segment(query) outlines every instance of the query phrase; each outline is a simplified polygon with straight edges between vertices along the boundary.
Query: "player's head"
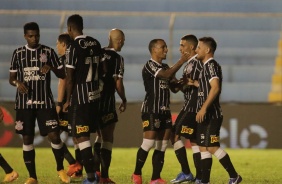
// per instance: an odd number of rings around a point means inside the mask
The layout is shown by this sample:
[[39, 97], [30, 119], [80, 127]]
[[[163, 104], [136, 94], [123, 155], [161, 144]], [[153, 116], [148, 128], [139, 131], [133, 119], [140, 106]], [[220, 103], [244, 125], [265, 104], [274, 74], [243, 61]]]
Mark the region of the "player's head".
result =
[[72, 15], [68, 18], [67, 22], [68, 32], [71, 38], [74, 39], [77, 35], [78, 34], [82, 34], [83, 26], [83, 19], [80, 15], [76, 14], [73, 15]]
[[180, 41], [180, 43], [179, 50], [181, 54], [182, 52], [182, 54], [186, 52], [190, 54], [193, 54], [194, 55], [198, 44], [198, 40], [196, 36], [191, 34], [190, 34], [183, 36]]
[[70, 37], [68, 33], [63, 33], [59, 35], [57, 41], [56, 48], [57, 46], [57, 51], [59, 55], [64, 55], [68, 45], [69, 45], [71, 41]]
[[30, 23], [26, 23], [23, 28], [24, 30], [24, 38], [26, 39], [28, 46], [28, 47], [33, 48], [39, 47], [38, 46], [40, 38], [40, 32], [38, 24], [35, 22], [28, 22]]
[[150, 52], [153, 59], [163, 60], [167, 58], [166, 57], [168, 51], [166, 43], [163, 39], [154, 39], [150, 41], [149, 46], [149, 48], [148, 46]]
[[116, 49], [114, 50], [117, 51], [121, 51], [122, 48], [124, 44], [125, 38], [125, 36], [122, 30], [116, 28], [112, 29], [109, 33], [109, 47]]
[[197, 58], [200, 60], [209, 59], [207, 58], [213, 57], [215, 51], [217, 47], [217, 44], [215, 40], [211, 37], [203, 37], [199, 39], [199, 43], [197, 48], [196, 51], [198, 55]]

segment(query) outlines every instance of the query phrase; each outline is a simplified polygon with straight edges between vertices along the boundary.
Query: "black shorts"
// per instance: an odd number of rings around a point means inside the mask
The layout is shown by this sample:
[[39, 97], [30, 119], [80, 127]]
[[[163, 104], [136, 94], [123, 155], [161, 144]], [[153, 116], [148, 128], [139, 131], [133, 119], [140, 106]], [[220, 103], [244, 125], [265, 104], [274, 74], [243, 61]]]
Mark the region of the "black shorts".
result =
[[100, 130], [101, 129], [102, 129], [107, 126], [114, 123], [118, 122], [118, 117], [116, 111], [112, 111], [114, 112], [100, 112], [100, 118], [98, 126]]
[[68, 112], [60, 112], [59, 115], [59, 122], [60, 130], [65, 132], [68, 133], [69, 136], [72, 136], [71, 125], [68, 121], [69, 121], [68, 118]]
[[69, 123], [71, 124], [72, 128], [72, 136], [77, 137], [89, 137], [91, 133], [95, 133], [97, 129], [99, 118], [99, 102], [97, 101], [97, 102], [88, 103], [88, 104], [72, 105], [69, 107], [69, 111], [68, 115], [69, 117]]
[[38, 128], [39, 126], [40, 135], [45, 136], [49, 133], [58, 131], [59, 133], [60, 129], [58, 121], [58, 116], [56, 110], [57, 109], [17, 109], [16, 112], [16, 120], [15, 125], [16, 133], [24, 135], [28, 135], [33, 136], [35, 135], [35, 124], [37, 119]]
[[199, 146], [206, 147], [211, 147], [220, 146], [220, 129], [222, 124], [223, 118], [223, 117], [215, 119], [213, 118], [207, 118], [204, 122], [200, 123], [198, 123], [197, 132], [197, 143]]
[[196, 120], [196, 113], [192, 112], [188, 112], [184, 110], [181, 110], [174, 124], [172, 129], [175, 134], [191, 140], [196, 140], [197, 123]]
[[146, 113], [142, 113], [142, 118], [143, 132], [148, 131], [157, 131], [161, 130], [170, 129], [172, 128], [172, 122], [171, 115], [170, 113], [166, 114], [160, 114]]

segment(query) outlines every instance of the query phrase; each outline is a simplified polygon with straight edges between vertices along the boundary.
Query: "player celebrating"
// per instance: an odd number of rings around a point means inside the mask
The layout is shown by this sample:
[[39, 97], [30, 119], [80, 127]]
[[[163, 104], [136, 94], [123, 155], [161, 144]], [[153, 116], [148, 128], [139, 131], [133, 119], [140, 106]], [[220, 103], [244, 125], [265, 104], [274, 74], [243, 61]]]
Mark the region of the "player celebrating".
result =
[[196, 50], [198, 43], [198, 39], [193, 35], [186, 35], [181, 38], [180, 43], [180, 47], [179, 49], [181, 53], [188, 52], [191, 57], [187, 62], [183, 70], [183, 76], [182, 80], [180, 80], [178, 88], [184, 93], [184, 104], [174, 124], [171, 139], [176, 156], [181, 166], [182, 171], [179, 173], [175, 179], [171, 180], [171, 183], [179, 183], [193, 180], [193, 176], [190, 170], [189, 166], [185, 147], [181, 139], [181, 135], [182, 136], [187, 139], [189, 139], [192, 147], [193, 154], [194, 164], [196, 168], [196, 183], [200, 183], [200, 169], [200, 163], [201, 157], [199, 148], [196, 142], [196, 132], [197, 128], [196, 115], [196, 111], [198, 91], [198, 79], [200, 72], [202, 68], [201, 62], [196, 59]]
[[164, 161], [164, 157], [171, 131], [172, 124], [170, 106], [170, 91], [169, 87], [170, 81], [183, 64], [188, 60], [189, 56], [187, 53], [184, 53], [176, 64], [170, 68], [168, 65], [162, 62], [166, 57], [168, 50], [165, 41], [161, 39], [155, 39], [150, 41], [149, 46], [149, 50], [152, 58], [143, 66], [142, 74], [146, 95], [142, 105], [143, 137], [143, 142], [137, 153], [136, 163], [134, 172], [132, 176], [132, 180], [134, 184], [142, 184], [142, 173], [141, 171], [147, 158], [150, 149], [156, 144], [152, 159], [153, 165], [153, 171], [150, 184], [165, 184], [166, 182], [160, 176]]
[[73, 41], [68, 48], [66, 54], [66, 69], [67, 73], [66, 84], [67, 97], [64, 106], [64, 112], [68, 107], [69, 122], [72, 126], [73, 135], [76, 139], [80, 150], [84, 166], [88, 177], [83, 181], [83, 184], [98, 184], [98, 179], [94, 170], [94, 163], [91, 143], [90, 140], [90, 134], [96, 129], [99, 117], [99, 103], [101, 90], [99, 84], [99, 78], [102, 71], [100, 70], [101, 46], [99, 41], [89, 36], [83, 35], [83, 19], [79, 14], [74, 14], [69, 17], [67, 21], [68, 33]]
[[71, 178], [67, 176], [63, 166], [64, 151], [63, 144], [60, 138], [60, 129], [58, 123], [58, 117], [56, 111], [52, 93], [50, 87], [51, 75], [49, 71], [51, 70], [60, 78], [65, 78], [65, 73], [63, 67], [59, 62], [58, 57], [54, 50], [47, 46], [39, 44], [40, 33], [38, 24], [34, 22], [24, 24], [24, 37], [28, 44], [19, 48], [14, 51], [11, 62], [9, 83], [17, 88], [16, 101], [15, 105], [16, 113], [16, 133], [22, 134], [23, 140], [23, 156], [25, 164], [30, 176], [24, 184], [38, 184], [35, 166], [35, 152], [33, 143], [34, 139], [34, 131], [36, 119], [37, 119], [40, 132], [42, 136], [48, 135], [48, 138], [51, 142], [51, 146], [56, 160], [58, 173], [61, 179], [65, 183], [69, 183]]
[[198, 123], [197, 138], [197, 142], [200, 147], [201, 157], [202, 173], [201, 184], [209, 183], [210, 179], [210, 175], [212, 164], [212, 154], [219, 159], [220, 163], [225, 168], [228, 173], [230, 177], [229, 184], [237, 184], [242, 181], [242, 177], [236, 172], [228, 154], [220, 147], [219, 138], [220, 129], [222, 124], [223, 118], [221, 107], [219, 101], [222, 85], [222, 72], [221, 67], [213, 58], [217, 45], [214, 39], [210, 37], [204, 37], [199, 39], [199, 43], [196, 50], [197, 54], [197, 59], [203, 63], [203, 68], [200, 74], [199, 79], [198, 97], [197, 104], [197, 111], [196, 120]]
[[[117, 53], [121, 50], [124, 44], [125, 38], [124, 33], [119, 29], [112, 29], [109, 33], [109, 45], [102, 50], [104, 50], [104, 54], [102, 59], [106, 68], [106, 72], [103, 78], [103, 90], [101, 94], [101, 98], [100, 111], [101, 119], [99, 124], [98, 135], [95, 142], [94, 147], [94, 159], [97, 163], [95, 165], [96, 171], [100, 171], [99, 170], [99, 161], [101, 157], [101, 177], [99, 183], [102, 184], [112, 184], [116, 183], [109, 178], [109, 169], [111, 161], [112, 153], [112, 147], [114, 139], [114, 131], [116, 123], [118, 120], [115, 104], [116, 104], [115, 95], [116, 90], [122, 101], [119, 107], [119, 112], [124, 112], [126, 108], [126, 102], [127, 102], [123, 83], [124, 65], [124, 61], [122, 56]], [[103, 142], [99, 142], [100, 139]]]
[[[59, 124], [61, 128], [61, 130], [67, 132], [71, 137], [71, 126], [68, 122], [68, 113], [63, 111], [62, 107], [66, 100], [65, 83], [65, 79], [59, 79], [58, 88], [58, 96], [56, 108], [57, 112], [59, 116]], [[82, 177], [82, 162], [80, 152], [78, 148], [77, 144], [75, 144], [75, 150], [76, 160], [69, 151], [67, 147], [64, 142], [64, 156], [65, 158], [68, 162], [70, 164], [67, 172], [68, 176], [72, 176], [73, 178]], [[67, 48], [71, 41], [71, 39], [68, 33], [63, 33], [58, 36], [57, 45], [57, 51], [60, 56], [59, 60], [61, 64], [65, 66], [66, 59], [65, 52]], [[74, 140], [74, 143], [76, 143], [76, 140]]]

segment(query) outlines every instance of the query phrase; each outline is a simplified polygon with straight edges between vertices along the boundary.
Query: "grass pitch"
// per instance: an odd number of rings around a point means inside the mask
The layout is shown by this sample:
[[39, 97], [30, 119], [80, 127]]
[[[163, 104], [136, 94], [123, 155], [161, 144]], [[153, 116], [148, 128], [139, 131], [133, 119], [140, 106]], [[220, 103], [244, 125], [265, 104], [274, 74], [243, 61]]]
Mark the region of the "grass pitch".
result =
[[[282, 149], [267, 149], [263, 150], [259, 149], [226, 149], [236, 169], [243, 178], [243, 184], [280, 184], [282, 181], [282, 176], [281, 172], [282, 166]], [[110, 178], [118, 184], [131, 184], [130, 177], [134, 170], [137, 148], [114, 148], [113, 150], [112, 161], [110, 171]], [[57, 175], [55, 161], [51, 148], [36, 148], [36, 165], [38, 180], [40, 184], [59, 184], [60, 181]], [[0, 152], [9, 163], [21, 176], [13, 183], [19, 184], [23, 184], [28, 177], [28, 173], [23, 162], [22, 149], [20, 148], [0, 148]], [[173, 149], [169, 148], [166, 152], [164, 167], [161, 175], [163, 179], [167, 180], [168, 182], [178, 174], [180, 170], [180, 166], [174, 153]], [[211, 175], [211, 184], [227, 184], [229, 178], [227, 173], [223, 168], [215, 157], [213, 157], [213, 163]], [[143, 184], [149, 184], [152, 171], [151, 157], [154, 150], [151, 150], [144, 167], [142, 171], [143, 173]], [[187, 149], [188, 158], [190, 167], [193, 173], [195, 173], [191, 150]], [[4, 172], [3, 169], [0, 173], [0, 182], [4, 176]], [[65, 170], [69, 164], [65, 161]], [[81, 181], [74, 181], [71, 183], [81, 183]], [[73, 147], [69, 150], [74, 153]]]

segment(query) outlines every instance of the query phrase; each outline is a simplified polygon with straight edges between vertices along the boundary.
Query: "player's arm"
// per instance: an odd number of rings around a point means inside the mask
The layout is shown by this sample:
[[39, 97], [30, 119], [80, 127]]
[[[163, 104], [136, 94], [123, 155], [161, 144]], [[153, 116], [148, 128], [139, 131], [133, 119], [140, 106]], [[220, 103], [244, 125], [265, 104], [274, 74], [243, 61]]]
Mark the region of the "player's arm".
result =
[[176, 63], [171, 67], [168, 69], [162, 69], [158, 72], [156, 76], [160, 78], [164, 78], [167, 79], [172, 78], [175, 74], [188, 59], [189, 61], [190, 55], [187, 53], [183, 53], [185, 54], [182, 54], [180, 59], [179, 59], [177, 63]]
[[59, 59], [57, 55], [53, 49], [51, 52], [51, 62], [47, 62], [41, 69], [40, 67], [40, 72], [43, 74], [45, 74], [49, 72], [51, 69], [57, 77], [63, 79], [66, 77], [65, 71], [63, 66], [64, 65], [59, 62]]
[[20, 93], [26, 93], [28, 92], [28, 88], [26, 87], [24, 83], [18, 80], [17, 79], [17, 72], [10, 72], [9, 82], [12, 86], [16, 86]]
[[210, 82], [210, 84], [211, 88], [206, 100], [203, 105], [199, 112], [197, 113], [196, 117], [196, 121], [199, 123], [203, 122], [204, 118], [205, 115], [208, 108], [213, 102], [215, 98], [216, 98], [220, 91], [220, 83], [218, 78], [213, 78]]
[[63, 111], [66, 112], [68, 107], [69, 107], [70, 103], [70, 100], [73, 88], [73, 83], [74, 73], [74, 69], [72, 68], [68, 68], [67, 66], [66, 71], [66, 82], [65, 86], [66, 92], [66, 102], [63, 106]]
[[58, 114], [62, 111], [63, 103], [63, 101], [66, 89], [66, 79], [60, 79], [59, 77], [58, 88], [58, 95], [56, 109]]
[[182, 89], [183, 84], [181, 83], [184, 82], [180, 79], [181, 80], [177, 80], [177, 79], [174, 74], [174, 77], [170, 80], [169, 85], [170, 89], [173, 93], [177, 93], [178, 91]]
[[115, 81], [116, 81], [115, 86], [117, 92], [122, 101], [122, 102], [119, 107], [120, 112], [124, 112], [126, 109], [126, 105], [127, 101], [125, 93], [125, 90], [123, 82], [123, 78], [117, 77]]

